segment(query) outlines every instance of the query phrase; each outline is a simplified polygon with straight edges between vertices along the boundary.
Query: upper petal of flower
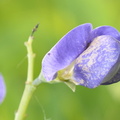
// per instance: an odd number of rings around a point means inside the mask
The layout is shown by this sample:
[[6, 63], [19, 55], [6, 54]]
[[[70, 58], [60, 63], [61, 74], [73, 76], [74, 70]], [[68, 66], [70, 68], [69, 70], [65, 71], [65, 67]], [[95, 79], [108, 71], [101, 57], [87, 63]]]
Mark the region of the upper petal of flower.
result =
[[[117, 70], [118, 70], [120, 65], [119, 65], [115, 65], [119, 63], [120, 64], [120, 42], [114, 38], [110, 36], [106, 35], [102, 35], [104, 36], [100, 36], [96, 38], [95, 38], [88, 48], [77, 58], [76, 63], [74, 70], [73, 77], [74, 75], [73, 80], [75, 80], [75, 83], [79, 85], [85, 86], [89, 88], [94, 88], [103, 83], [106, 81], [108, 81], [115, 75]], [[108, 74], [111, 73], [113, 74]]]
[[0, 74], [0, 102], [1, 104], [4, 99], [6, 94], [6, 89], [4, 81], [2, 76]]
[[102, 27], [98, 27], [93, 30], [91, 34], [91, 41], [95, 38], [102, 35], [109, 35], [115, 38], [120, 41], [120, 33], [114, 28], [110, 26], [100, 26]]
[[88, 23], [86, 24], [84, 24], [77, 27], [73, 29], [69, 32], [62, 38], [60, 40], [45, 56], [43, 59], [42, 64], [42, 72], [47, 81], [53, 80], [55, 77], [56, 72], [68, 66], [74, 59], [85, 50], [90, 40], [89, 38], [92, 27], [92, 25]]

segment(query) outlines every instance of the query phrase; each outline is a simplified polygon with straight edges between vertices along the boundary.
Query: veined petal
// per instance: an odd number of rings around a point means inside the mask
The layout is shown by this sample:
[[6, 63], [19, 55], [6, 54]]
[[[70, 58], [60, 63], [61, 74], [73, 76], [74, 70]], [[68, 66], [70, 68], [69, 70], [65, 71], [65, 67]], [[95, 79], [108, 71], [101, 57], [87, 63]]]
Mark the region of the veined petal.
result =
[[82, 53], [86, 48], [90, 40], [89, 38], [92, 27], [92, 25], [88, 23], [86, 24], [84, 24], [77, 27], [73, 29], [69, 32], [62, 38], [60, 40], [45, 56], [43, 59], [42, 64], [42, 72], [47, 81], [50, 81], [54, 79], [57, 72], [58, 71], [68, 66], [72, 61], [78, 57], [78, 55]]
[[4, 81], [2, 76], [0, 74], [0, 102], [1, 104], [4, 99], [6, 94], [6, 89]]
[[91, 34], [91, 41], [95, 38], [102, 35], [109, 35], [115, 38], [120, 41], [120, 33], [114, 28], [110, 26], [100, 26], [102, 27], [98, 27], [93, 30]]
[[120, 59], [120, 42], [114, 38], [110, 36], [106, 35], [102, 35], [104, 36], [100, 36], [96, 38], [95, 38], [88, 48], [77, 58], [76, 63], [74, 70], [73, 77], [73, 81], [74, 79], [76, 84], [84, 86], [90, 88], [94, 88], [101, 84], [102, 83], [106, 82], [104, 81], [109, 81], [115, 74], [115, 72], [113, 72], [111, 76], [110, 77], [109, 71], [116, 71], [119, 69], [119, 66], [116, 66], [116, 64]]

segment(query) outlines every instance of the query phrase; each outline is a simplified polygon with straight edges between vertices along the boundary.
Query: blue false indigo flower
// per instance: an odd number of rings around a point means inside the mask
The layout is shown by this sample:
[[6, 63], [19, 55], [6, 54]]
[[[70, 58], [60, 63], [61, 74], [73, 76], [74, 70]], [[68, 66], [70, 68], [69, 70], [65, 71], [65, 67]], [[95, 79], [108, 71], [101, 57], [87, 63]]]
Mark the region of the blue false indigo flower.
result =
[[2, 103], [5, 97], [6, 93], [6, 89], [3, 77], [2, 76], [1, 74], [0, 77], [0, 103]]
[[100, 85], [105, 85], [114, 83], [119, 81], [120, 79], [120, 33], [114, 28], [110, 26], [103, 26], [92, 29], [92, 25], [88, 23], [87, 23], [76, 27], [69, 32], [64, 36], [58, 42], [45, 56], [42, 61], [42, 73], [46, 80], [46, 81], [59, 80], [68, 83], [76, 85], [81, 85], [90, 88], [94, 88]]

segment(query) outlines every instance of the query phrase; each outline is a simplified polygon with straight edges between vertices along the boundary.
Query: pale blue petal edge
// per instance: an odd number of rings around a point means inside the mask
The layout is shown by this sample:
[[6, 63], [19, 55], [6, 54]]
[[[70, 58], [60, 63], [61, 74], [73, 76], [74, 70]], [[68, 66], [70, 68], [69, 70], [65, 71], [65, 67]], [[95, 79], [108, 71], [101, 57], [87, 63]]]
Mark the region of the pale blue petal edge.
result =
[[91, 41], [95, 39], [93, 38], [95, 38], [102, 35], [109, 35], [115, 38], [120, 41], [120, 34], [114, 27], [108, 26], [101, 26], [96, 28], [92, 31], [91, 36]]

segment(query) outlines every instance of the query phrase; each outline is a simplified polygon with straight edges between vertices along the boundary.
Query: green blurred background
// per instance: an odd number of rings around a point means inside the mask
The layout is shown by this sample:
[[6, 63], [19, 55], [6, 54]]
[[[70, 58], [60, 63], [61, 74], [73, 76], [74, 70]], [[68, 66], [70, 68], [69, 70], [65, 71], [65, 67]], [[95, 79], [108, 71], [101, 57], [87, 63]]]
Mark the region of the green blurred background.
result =
[[[38, 23], [40, 23], [40, 26], [38, 30], [35, 34], [35, 39], [33, 45], [34, 51], [36, 54], [34, 74], [34, 78], [36, 78], [40, 72], [41, 65], [41, 61], [46, 52], [65, 34], [70, 30], [78, 25], [89, 22], [93, 24], [94, 28], [98, 26], [104, 25], [108, 25], [112, 26], [116, 28], [120, 31], [120, 0], [30, 0], [0, 0], [0, 71], [3, 75], [5, 79], [7, 87], [7, 95], [4, 102], [0, 106], [0, 120], [14, 120], [14, 115], [17, 110], [24, 87], [27, 71], [27, 64], [26, 49], [23, 42], [27, 41], [33, 27]], [[27, 116], [26, 120], [44, 120], [44, 111], [47, 118], [51, 120], [120, 120], [120, 83], [115, 84], [107, 86], [101, 86], [97, 88], [93, 89], [89, 89], [81, 86], [77, 86], [77, 90], [74, 94], [66, 85], [61, 83], [62, 84], [41, 84], [36, 91], [31, 101], [27, 111]]]

